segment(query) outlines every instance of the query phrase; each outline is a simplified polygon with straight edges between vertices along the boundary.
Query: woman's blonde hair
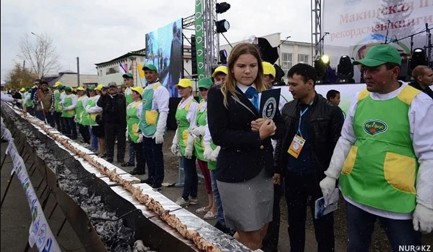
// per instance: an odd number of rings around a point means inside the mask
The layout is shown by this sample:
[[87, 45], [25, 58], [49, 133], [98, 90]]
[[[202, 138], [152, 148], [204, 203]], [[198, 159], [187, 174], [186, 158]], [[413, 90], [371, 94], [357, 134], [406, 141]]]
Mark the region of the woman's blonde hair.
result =
[[236, 80], [233, 72], [234, 66], [236, 62], [240, 56], [246, 54], [250, 54], [256, 58], [257, 60], [258, 71], [256, 79], [252, 82], [256, 84], [256, 89], [260, 92], [266, 90], [266, 86], [263, 80], [263, 68], [259, 50], [257, 46], [253, 44], [247, 43], [240, 43], [233, 48], [229, 56], [228, 61], [228, 73], [227, 78], [221, 87], [221, 91], [224, 97], [224, 104], [227, 108], [228, 104], [227, 97], [230, 95], [237, 97], [237, 93], [236, 88], [237, 80]]

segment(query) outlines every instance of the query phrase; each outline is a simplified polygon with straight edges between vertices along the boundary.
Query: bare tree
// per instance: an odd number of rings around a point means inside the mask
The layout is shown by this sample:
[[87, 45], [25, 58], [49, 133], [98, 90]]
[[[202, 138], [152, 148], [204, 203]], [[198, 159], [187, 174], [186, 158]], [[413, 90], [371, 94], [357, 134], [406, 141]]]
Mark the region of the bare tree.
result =
[[25, 61], [29, 63], [30, 71], [35, 73], [38, 78], [41, 79], [48, 74], [59, 70], [60, 66], [58, 59], [59, 58], [52, 40], [48, 35], [44, 34], [39, 35], [34, 33], [32, 33], [36, 38], [36, 45], [29, 37], [29, 35], [25, 35], [24, 39], [20, 43], [21, 56]]

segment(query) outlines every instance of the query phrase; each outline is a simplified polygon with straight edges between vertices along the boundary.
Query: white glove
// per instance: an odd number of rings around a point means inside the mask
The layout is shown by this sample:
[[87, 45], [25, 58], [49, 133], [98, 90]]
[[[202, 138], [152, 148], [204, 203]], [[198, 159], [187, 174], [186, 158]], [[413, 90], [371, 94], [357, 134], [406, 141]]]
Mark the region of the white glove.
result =
[[177, 156], [180, 156], [180, 151], [178, 143], [178, 130], [176, 130], [175, 133], [174, 138], [173, 136], [172, 144], [170, 149], [173, 154]]
[[420, 204], [417, 204], [415, 210], [413, 214], [413, 226], [415, 231], [419, 231], [424, 233], [428, 233], [432, 232], [433, 228], [433, 209], [430, 209]]
[[322, 191], [323, 196], [325, 201], [325, 204], [327, 204], [332, 193], [335, 190], [336, 186], [336, 179], [328, 176], [327, 176], [322, 180], [320, 181], [319, 185]]
[[127, 129], [126, 127], [125, 136], [127, 140], [129, 137], [128, 127]]
[[139, 133], [137, 143], [142, 143], [143, 141], [143, 134]]
[[213, 151], [210, 145], [205, 143], [204, 146], [204, 159], [211, 161], [210, 160], [212, 151]]
[[91, 107], [91, 105], [87, 105], [85, 108], [85, 111], [88, 113], [90, 113], [90, 110], [89, 110]]
[[179, 156], [180, 156], [179, 145], [177, 143], [173, 143], [170, 148], [171, 151], [174, 155]]
[[199, 126], [197, 127], [196, 127], [192, 129], [191, 128], [191, 133], [196, 136], [204, 136], [205, 132], [205, 126]]
[[187, 147], [186, 146], [185, 153], [184, 157], [188, 159], [191, 159], [192, 158], [192, 154], [193, 148], [189, 148]]
[[185, 150], [185, 158], [191, 159], [192, 157], [193, 148], [194, 142], [194, 138], [193, 136], [189, 134], [188, 136], [187, 143]]
[[142, 241], [143, 240], [137, 240], [134, 242], [133, 251], [134, 252], [144, 252], [149, 250], [149, 248], [145, 246], [144, 245]]
[[212, 161], [216, 161], [220, 151], [221, 147], [219, 146], [218, 146], [211, 152], [210, 159], [208, 160]]
[[155, 143], [158, 144], [162, 144], [164, 140], [164, 134], [162, 132], [156, 131], [152, 138], [155, 139]]

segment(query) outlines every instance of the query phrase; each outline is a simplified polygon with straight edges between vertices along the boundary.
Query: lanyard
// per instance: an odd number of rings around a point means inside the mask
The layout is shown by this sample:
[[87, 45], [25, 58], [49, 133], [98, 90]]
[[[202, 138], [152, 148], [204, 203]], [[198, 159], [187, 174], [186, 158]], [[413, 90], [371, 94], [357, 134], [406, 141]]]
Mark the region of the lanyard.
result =
[[298, 129], [297, 133], [303, 138], [301, 131], [301, 128], [302, 116], [308, 111], [309, 107], [305, 108], [307, 109], [303, 109], [305, 110], [303, 111], [300, 110], [300, 114], [298, 126]]

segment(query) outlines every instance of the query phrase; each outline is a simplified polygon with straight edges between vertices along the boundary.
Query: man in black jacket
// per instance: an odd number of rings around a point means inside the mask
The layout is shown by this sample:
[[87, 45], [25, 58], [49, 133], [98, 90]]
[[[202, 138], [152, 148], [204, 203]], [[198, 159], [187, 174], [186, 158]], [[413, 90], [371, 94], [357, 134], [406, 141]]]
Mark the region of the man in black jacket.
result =
[[[277, 174], [284, 175], [285, 183], [285, 195], [288, 208], [288, 214], [289, 234], [291, 251], [304, 251], [305, 241], [305, 228], [307, 205], [314, 214], [314, 201], [322, 196], [319, 182], [324, 177], [323, 173], [328, 166], [335, 146], [339, 137], [344, 120], [342, 111], [339, 107], [333, 105], [315, 91], [316, 72], [312, 66], [305, 64], [297, 64], [288, 71], [288, 81], [289, 89], [295, 99], [284, 106], [281, 113], [284, 121], [283, 135], [277, 142], [275, 157]], [[333, 215], [331, 213], [318, 219], [313, 219], [318, 247], [318, 251], [334, 251], [334, 240]]]
[[422, 91], [428, 95], [433, 99], [433, 92], [431, 88], [429, 87], [433, 85], [433, 71], [430, 67], [423, 65], [419, 65], [414, 68], [412, 72], [412, 76], [414, 80], [409, 84], [413, 87]]
[[125, 134], [126, 128], [126, 101], [125, 97], [122, 93], [118, 93], [117, 83], [111, 81], [108, 85], [108, 93], [102, 93], [97, 103], [99, 107], [103, 108], [103, 112], [102, 115], [104, 124], [106, 141], [106, 160], [109, 162], [113, 162], [115, 140], [117, 139], [117, 162], [121, 164], [124, 163], [125, 150], [126, 140]]

